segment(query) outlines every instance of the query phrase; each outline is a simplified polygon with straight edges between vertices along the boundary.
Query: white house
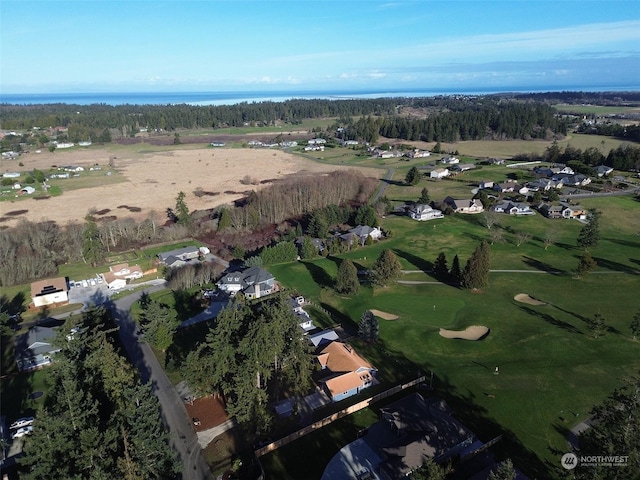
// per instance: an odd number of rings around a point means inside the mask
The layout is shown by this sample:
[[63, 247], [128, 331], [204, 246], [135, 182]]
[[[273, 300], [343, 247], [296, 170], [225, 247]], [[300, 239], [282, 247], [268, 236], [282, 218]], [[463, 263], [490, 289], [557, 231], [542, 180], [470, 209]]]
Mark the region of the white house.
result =
[[481, 213], [484, 209], [482, 203], [479, 199], [455, 199], [449, 196], [444, 199], [443, 203], [448, 205], [452, 207], [456, 213]]
[[457, 164], [461, 161], [456, 157], [450, 156], [448, 157], [444, 157], [439, 161], [443, 164], [445, 164], [452, 165]]
[[413, 206], [408, 209], [408, 214], [412, 219], [420, 221], [426, 221], [438, 218], [444, 218], [442, 211], [435, 209], [428, 205], [422, 204], [418, 204]]
[[614, 169], [610, 167], [603, 165], [599, 165], [596, 169], [597, 176], [600, 177], [606, 176], [611, 174], [612, 173]]
[[430, 172], [430, 178], [434, 178], [438, 179], [446, 177], [450, 175], [450, 173], [448, 169], [444, 168], [436, 168]]
[[227, 272], [217, 283], [217, 287], [222, 291], [227, 293], [232, 296], [236, 295], [238, 292], [242, 292], [248, 298], [258, 298], [272, 293], [275, 289], [275, 277], [265, 270], [258, 267], [251, 267], [241, 271]]
[[38, 307], [60, 303], [68, 302], [68, 289], [66, 279], [62, 277], [51, 279], [47, 279], [31, 283], [31, 295], [34, 306]]

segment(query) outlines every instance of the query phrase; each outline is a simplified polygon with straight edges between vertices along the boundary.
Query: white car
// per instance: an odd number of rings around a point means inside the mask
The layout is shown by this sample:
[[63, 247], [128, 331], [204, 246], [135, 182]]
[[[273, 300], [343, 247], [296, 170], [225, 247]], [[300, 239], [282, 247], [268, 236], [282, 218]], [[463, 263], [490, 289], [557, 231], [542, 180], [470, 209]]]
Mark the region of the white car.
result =
[[95, 279], [91, 279], [90, 281], [90, 285], [92, 286], [96, 286], [96, 281]]
[[11, 437], [12, 439], [16, 439], [32, 433], [33, 431], [33, 426], [29, 425], [18, 429], [15, 433], [13, 433]]
[[10, 429], [19, 429], [19, 428], [28, 426], [32, 425], [34, 421], [34, 417], [24, 417], [17, 420], [10, 425]]

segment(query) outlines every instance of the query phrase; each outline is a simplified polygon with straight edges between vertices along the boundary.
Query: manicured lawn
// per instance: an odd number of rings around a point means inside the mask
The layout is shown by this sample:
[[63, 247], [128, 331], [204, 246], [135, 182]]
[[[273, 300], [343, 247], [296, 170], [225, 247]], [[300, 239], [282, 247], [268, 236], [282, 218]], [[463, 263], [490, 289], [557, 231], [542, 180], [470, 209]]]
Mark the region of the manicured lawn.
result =
[[[631, 341], [628, 325], [640, 306], [636, 298], [640, 288], [640, 242], [636, 231], [640, 221], [640, 204], [629, 197], [586, 200], [582, 205], [603, 210], [601, 222], [602, 241], [590, 251], [599, 264], [594, 273], [577, 280], [573, 275], [581, 252], [574, 244], [581, 222], [548, 220], [540, 215], [525, 218], [499, 217], [506, 241], [491, 245], [492, 269], [522, 270], [526, 272], [491, 272], [490, 286], [480, 293], [435, 283], [429, 271], [440, 250], [445, 252], [449, 261], [458, 253], [462, 266], [480, 240], [489, 238], [489, 231], [481, 225], [481, 216], [455, 215], [436, 222], [414, 222], [406, 217], [388, 216], [382, 226], [395, 232], [393, 237], [369, 247], [360, 248], [342, 256], [351, 259], [361, 268], [369, 268], [384, 247], [395, 251], [405, 269], [419, 271], [403, 278], [431, 283], [415, 285], [398, 284], [382, 289], [362, 288], [356, 296], [338, 296], [332, 289], [339, 259], [323, 258], [269, 267], [280, 282], [322, 306], [339, 320], [355, 327], [363, 311], [373, 308], [398, 315], [399, 320], [380, 320], [380, 341], [375, 345], [357, 344], [358, 350], [380, 369], [380, 380], [391, 385], [422, 371], [434, 371], [436, 391], [452, 405], [458, 417], [484, 440], [506, 433], [506, 439], [497, 447], [513, 458], [518, 466], [532, 477], [547, 478], [556, 475], [544, 464], [557, 465], [566, 448], [566, 431], [588, 415], [589, 410], [640, 369], [640, 342]], [[300, 463], [294, 452], [309, 446], [321, 459], [309, 475], [318, 477], [335, 448], [319, 442], [312, 446], [295, 443], [296, 448], [281, 449], [263, 462], [268, 473], [280, 478], [285, 468]], [[481, 341], [449, 340], [438, 335], [439, 328], [462, 329], [475, 324], [490, 327], [490, 334]], [[600, 311], [611, 329], [604, 337], [593, 339], [585, 321]], [[525, 292], [549, 304], [542, 307], [515, 302], [516, 294]], [[527, 230], [533, 238], [518, 248], [514, 240], [516, 231]], [[557, 241], [545, 250], [543, 240], [548, 229], [557, 230]], [[548, 270], [561, 271], [557, 274], [539, 273]], [[494, 374], [495, 365], [500, 367], [499, 375]]]

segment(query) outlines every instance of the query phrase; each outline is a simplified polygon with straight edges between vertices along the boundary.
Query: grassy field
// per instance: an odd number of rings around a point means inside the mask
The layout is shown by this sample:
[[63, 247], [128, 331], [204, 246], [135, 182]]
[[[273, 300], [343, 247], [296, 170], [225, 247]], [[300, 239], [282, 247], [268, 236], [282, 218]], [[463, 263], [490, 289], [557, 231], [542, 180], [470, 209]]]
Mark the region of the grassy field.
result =
[[[359, 350], [380, 369], [380, 380], [392, 385], [403, 378], [395, 364], [402, 361], [405, 376], [421, 370], [433, 370], [437, 378], [436, 392], [447, 399], [460, 419], [485, 440], [504, 432], [507, 440], [498, 445], [503, 454], [511, 456], [519, 467], [534, 478], [551, 478], [566, 447], [566, 431], [588, 416], [589, 410], [640, 369], [640, 343], [631, 339], [628, 325], [640, 306], [636, 297], [640, 287], [640, 240], [635, 230], [640, 223], [640, 204], [629, 197], [590, 199], [584, 206], [597, 206], [602, 212], [602, 243], [590, 252], [599, 262], [595, 272], [579, 280], [573, 276], [580, 253], [574, 242], [582, 224], [571, 221], [551, 221], [539, 215], [526, 218], [503, 217], [500, 221], [507, 241], [491, 245], [492, 269], [526, 270], [522, 272], [495, 272], [490, 274], [490, 286], [481, 292], [472, 292], [435, 282], [429, 272], [438, 253], [443, 250], [450, 261], [458, 253], [462, 266], [481, 238], [488, 238], [488, 231], [479, 224], [481, 217], [456, 215], [437, 222], [418, 223], [404, 217], [387, 217], [382, 226], [395, 232], [394, 238], [344, 254], [362, 268], [370, 267], [384, 247], [394, 250], [406, 270], [419, 270], [405, 278], [426, 283], [414, 285], [399, 284], [383, 289], [362, 288], [360, 293], [352, 297], [338, 296], [332, 289], [339, 259], [331, 258], [280, 265], [269, 268], [279, 281], [332, 312], [336, 320], [355, 326], [363, 311], [373, 308], [399, 315], [398, 321], [380, 321], [380, 342], [375, 346], [358, 345]], [[295, 478], [286, 473], [288, 465], [297, 465], [296, 448], [278, 450], [264, 459], [267, 473], [276, 478]], [[480, 342], [446, 339], [438, 335], [439, 328], [460, 329], [473, 325], [489, 326], [490, 334]], [[586, 321], [600, 311], [610, 327], [606, 336], [593, 339]], [[544, 307], [515, 302], [517, 293], [527, 293], [547, 303]], [[533, 239], [518, 248], [513, 241], [514, 231], [529, 230]], [[547, 228], [559, 231], [556, 244], [545, 250], [542, 240]], [[322, 472], [321, 461], [309, 478], [319, 478]], [[335, 435], [329, 426], [325, 438]], [[493, 374], [495, 365], [500, 367], [500, 375]], [[558, 274], [540, 273], [550, 269]]]
[[557, 104], [553, 106], [560, 112], [563, 113], [586, 114], [590, 114], [602, 116], [603, 115], [620, 114], [639, 113], [640, 108], [636, 107], [614, 106], [586, 105]]

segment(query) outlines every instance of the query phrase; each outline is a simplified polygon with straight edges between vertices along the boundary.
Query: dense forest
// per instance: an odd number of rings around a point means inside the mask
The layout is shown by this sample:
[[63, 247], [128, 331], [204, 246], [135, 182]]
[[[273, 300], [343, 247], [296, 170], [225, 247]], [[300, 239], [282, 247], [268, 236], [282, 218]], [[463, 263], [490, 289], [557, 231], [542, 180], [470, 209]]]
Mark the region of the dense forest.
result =
[[[18, 130], [59, 126], [68, 128], [66, 139], [75, 142], [92, 139], [98, 142], [110, 142], [113, 135], [123, 138], [129, 137], [144, 128], [153, 131], [172, 131], [184, 129], [236, 127], [246, 125], [271, 125], [277, 122], [296, 124], [307, 118], [339, 118], [337, 125], [344, 127], [343, 138], [372, 142], [379, 136], [412, 140], [453, 142], [458, 140], [551, 138], [567, 133], [567, 121], [559, 117], [552, 107], [540, 102], [507, 101], [490, 97], [467, 97], [461, 98], [438, 97], [427, 99], [325, 100], [296, 100], [206, 107], [186, 105], [146, 106], [117, 106], [97, 105], [83, 106], [63, 105], [15, 106], [1, 105], [2, 128]], [[415, 119], [415, 109], [420, 109], [420, 115]]]

